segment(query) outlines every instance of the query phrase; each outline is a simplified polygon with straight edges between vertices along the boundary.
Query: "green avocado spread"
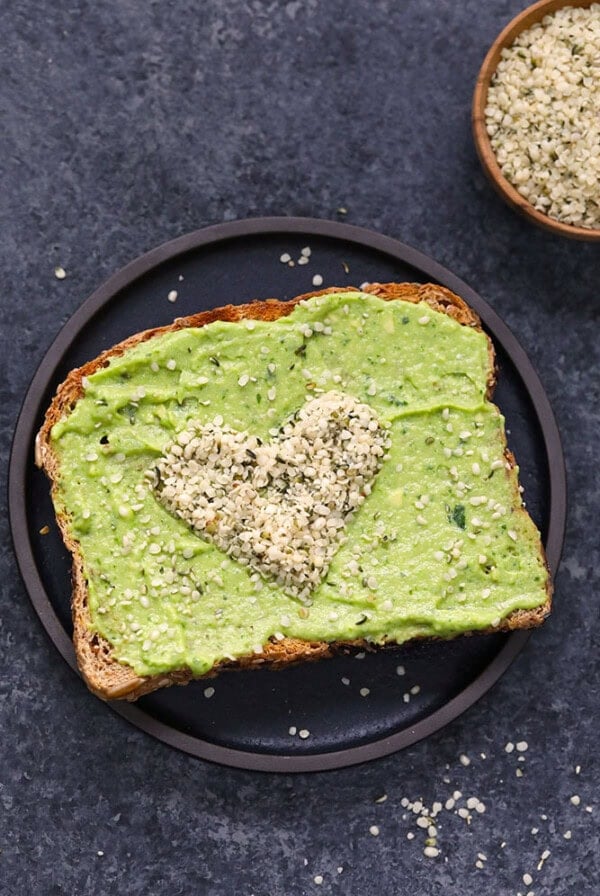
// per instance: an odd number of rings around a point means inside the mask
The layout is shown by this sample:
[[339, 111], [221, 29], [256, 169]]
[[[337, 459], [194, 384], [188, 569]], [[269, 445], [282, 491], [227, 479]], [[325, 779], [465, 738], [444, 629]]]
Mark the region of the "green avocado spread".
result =
[[[416, 636], [447, 636], [498, 625], [511, 611], [536, 608], [545, 602], [547, 578], [536, 528], [521, 506], [516, 471], [506, 466], [503, 416], [485, 397], [489, 361], [486, 336], [423, 304], [384, 300], [358, 292], [322, 296], [300, 303], [289, 315], [272, 322], [215, 323], [160, 334], [126, 351], [84, 381], [85, 393], [52, 431], [52, 446], [60, 462], [56, 508], [67, 515], [73, 536], [79, 542], [89, 589], [89, 606], [93, 628], [109, 641], [117, 658], [143, 676], [185, 667], [200, 675], [221, 660], [258, 652], [269, 639], [405, 641]], [[387, 428], [390, 443], [370, 493], [347, 524], [344, 539], [322, 580], [303, 603], [273, 581], [236, 561], [164, 508], [150, 484], [148, 473], [190, 423], [209, 424], [217, 418], [233, 429], [269, 440], [306, 402], [333, 389], [370, 406]]]

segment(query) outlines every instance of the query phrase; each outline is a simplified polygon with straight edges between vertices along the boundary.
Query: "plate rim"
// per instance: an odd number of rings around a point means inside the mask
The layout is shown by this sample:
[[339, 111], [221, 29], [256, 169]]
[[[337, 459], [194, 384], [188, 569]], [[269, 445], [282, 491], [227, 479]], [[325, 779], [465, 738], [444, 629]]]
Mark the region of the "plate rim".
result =
[[[548, 566], [555, 577], [563, 548], [566, 525], [567, 489], [565, 461], [559, 431], [550, 402], [535, 368], [514, 334], [489, 304], [462, 280], [426, 254], [398, 240], [369, 229], [335, 221], [304, 217], [258, 217], [211, 225], [174, 238], [142, 254], [111, 275], [78, 307], [63, 325], [42, 358], [30, 382], [18, 416], [11, 447], [8, 478], [8, 509], [14, 552], [25, 589], [44, 630], [69, 666], [79, 675], [73, 646], [51, 603], [38, 570], [28, 530], [24, 487], [29, 463], [33, 462], [34, 427], [48, 383], [65, 353], [85, 325], [122, 290], [160, 264], [196, 249], [244, 237], [290, 234], [323, 237], [355, 244], [383, 253], [410, 266], [462, 296], [480, 316], [513, 363], [536, 411], [548, 464], [549, 512], [545, 547]], [[331, 770], [355, 765], [394, 753], [437, 732], [467, 710], [496, 683], [530, 639], [530, 629], [509, 634], [503, 647], [485, 669], [447, 703], [409, 728], [351, 748], [303, 755], [253, 752], [224, 746], [189, 735], [155, 718], [133, 704], [108, 703], [109, 708], [141, 730], [168, 745], [197, 758], [238, 769], [287, 773]]]

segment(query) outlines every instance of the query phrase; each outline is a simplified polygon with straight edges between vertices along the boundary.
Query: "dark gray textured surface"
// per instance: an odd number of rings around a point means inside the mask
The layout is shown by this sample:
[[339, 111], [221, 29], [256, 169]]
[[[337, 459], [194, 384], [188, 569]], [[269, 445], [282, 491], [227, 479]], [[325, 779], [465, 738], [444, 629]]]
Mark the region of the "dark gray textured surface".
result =
[[[547, 388], [563, 434], [570, 484], [570, 519], [554, 614], [496, 688], [457, 722], [426, 742], [369, 766], [311, 777], [272, 777], [217, 768], [176, 753], [129, 727], [88, 694], [54, 650], [29, 606], [11, 553], [3, 488], [0, 560], [0, 893], [52, 894], [222, 894], [273, 896], [317, 893], [506, 894], [594, 894], [599, 891], [598, 632], [597, 444], [599, 440], [598, 247], [563, 241], [533, 229], [497, 200], [479, 170], [469, 132], [469, 103], [478, 66], [497, 31], [523, 4], [414, 0], [410, 2], [188, 2], [52, 3], [42, 0], [1, 6], [0, 109], [2, 336], [0, 396], [1, 468], [6, 469], [10, 437], [29, 378], [61, 324], [104, 277], [154, 244], [209, 223], [262, 213], [335, 217], [339, 206], [348, 208], [347, 221], [389, 233], [431, 254], [477, 289], [519, 334]], [[439, 825], [440, 859], [423, 857], [424, 836], [400, 805], [401, 797], [445, 800], [455, 788], [484, 801], [488, 810], [470, 823], [444, 811]], [[529, 742], [525, 763], [503, 750], [507, 740]], [[57, 263], [69, 272], [61, 283], [52, 274]], [[540, 872], [535, 869], [544, 848], [552, 852]], [[483, 870], [475, 866], [478, 851], [487, 855]], [[468, 768], [458, 762], [461, 752], [472, 758]]]

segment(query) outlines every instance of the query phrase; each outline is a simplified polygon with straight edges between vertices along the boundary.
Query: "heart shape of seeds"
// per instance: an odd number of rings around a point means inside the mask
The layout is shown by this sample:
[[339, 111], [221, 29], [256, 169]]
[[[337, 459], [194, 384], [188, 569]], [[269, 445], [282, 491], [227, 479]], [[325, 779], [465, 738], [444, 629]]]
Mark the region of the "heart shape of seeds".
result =
[[209, 424], [191, 423], [181, 432], [149, 474], [159, 501], [173, 514], [186, 521], [198, 535], [267, 578], [275, 579], [288, 594], [306, 600], [325, 575], [344, 537], [345, 524], [369, 494], [388, 445], [388, 435], [371, 408], [347, 394], [331, 391], [309, 401], [265, 443], [260, 438], [227, 427], [220, 416]]

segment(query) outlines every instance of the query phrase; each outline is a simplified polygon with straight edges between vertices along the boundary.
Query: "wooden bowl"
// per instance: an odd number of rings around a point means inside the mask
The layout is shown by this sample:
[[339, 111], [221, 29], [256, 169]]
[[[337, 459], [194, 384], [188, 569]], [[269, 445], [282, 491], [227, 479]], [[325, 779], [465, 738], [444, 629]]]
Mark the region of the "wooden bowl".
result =
[[502, 50], [512, 45], [518, 34], [540, 21], [547, 15], [567, 6], [588, 7], [599, 0], [540, 0], [515, 17], [504, 29], [495, 40], [485, 58], [477, 79], [472, 106], [472, 127], [477, 152], [483, 167], [493, 186], [506, 202], [537, 225], [549, 231], [577, 240], [600, 241], [600, 230], [580, 227], [563, 223], [539, 211], [518, 192], [502, 173], [489, 139], [486, 128], [485, 115], [489, 85], [501, 57]]

